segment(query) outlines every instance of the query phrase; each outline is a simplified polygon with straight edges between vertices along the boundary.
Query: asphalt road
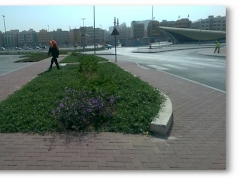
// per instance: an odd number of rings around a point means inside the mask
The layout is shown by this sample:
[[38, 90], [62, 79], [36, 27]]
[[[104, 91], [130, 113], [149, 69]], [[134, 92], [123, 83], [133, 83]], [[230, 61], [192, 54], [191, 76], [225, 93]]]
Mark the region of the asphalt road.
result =
[[30, 65], [34, 63], [29, 62], [31, 63], [13, 63], [16, 61], [20, 59], [24, 59], [20, 57], [24, 56], [22, 55], [0, 55], [0, 76], [2, 75], [16, 70]]
[[[218, 57], [201, 55], [197, 53], [200, 49], [191, 49], [171, 51], [156, 53], [131, 53], [134, 49], [136, 52], [136, 48], [117, 48], [117, 60], [133, 62], [137, 63], [140, 67], [150, 69], [154, 69], [159, 71], [163, 71], [182, 78], [216, 89], [225, 93], [226, 89], [226, 57]], [[114, 60], [116, 56], [112, 55], [101, 55], [99, 56]], [[109, 53], [114, 53], [114, 49], [109, 50], [105, 51]], [[201, 51], [205, 49], [201, 48]]]

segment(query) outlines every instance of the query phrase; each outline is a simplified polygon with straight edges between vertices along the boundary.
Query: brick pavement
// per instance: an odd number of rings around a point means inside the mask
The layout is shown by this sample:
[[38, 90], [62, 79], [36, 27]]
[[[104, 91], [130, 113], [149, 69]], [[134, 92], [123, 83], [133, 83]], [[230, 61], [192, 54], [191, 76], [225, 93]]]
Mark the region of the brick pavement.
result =
[[[86, 170], [226, 170], [226, 94], [179, 78], [156, 70], [142, 69], [135, 64], [118, 60], [118, 65], [151, 84], [156, 87], [169, 96], [173, 105], [173, 109], [174, 123], [169, 137], [164, 137], [124, 134], [118, 133], [80, 134], [80, 133], [64, 135], [52, 134], [47, 135], [27, 134], [0, 134], [0, 169], [5, 170], [24, 170]], [[1, 89], [7, 87], [11, 93], [30, 80], [49, 66], [49, 60], [45, 60], [3, 76], [8, 76], [8, 78], [0, 76]], [[0, 97], [3, 97], [2, 93], [7, 91], [0, 90]], [[24, 79], [22, 73], [28, 78]], [[5, 82], [10, 79], [12, 82]]]

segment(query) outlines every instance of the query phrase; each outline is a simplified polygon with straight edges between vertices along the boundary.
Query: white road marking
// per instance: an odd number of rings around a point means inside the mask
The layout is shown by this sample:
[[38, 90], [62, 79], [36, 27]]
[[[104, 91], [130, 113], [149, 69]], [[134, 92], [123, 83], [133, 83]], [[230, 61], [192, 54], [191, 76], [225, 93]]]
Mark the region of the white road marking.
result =
[[188, 69], [188, 68], [174, 65], [170, 64], [163, 64], [163, 66], [165, 66], [176, 69], [184, 70]]
[[150, 67], [160, 70], [170, 70], [167, 68], [155, 65], [147, 65]]

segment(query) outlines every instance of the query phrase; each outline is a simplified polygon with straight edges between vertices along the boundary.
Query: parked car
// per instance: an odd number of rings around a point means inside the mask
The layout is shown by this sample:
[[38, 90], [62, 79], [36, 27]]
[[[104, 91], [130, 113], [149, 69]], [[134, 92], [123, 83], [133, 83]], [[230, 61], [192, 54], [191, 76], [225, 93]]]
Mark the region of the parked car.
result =
[[33, 49], [41, 49], [41, 48], [37, 46], [33, 46]]
[[21, 50], [23, 49], [19, 47], [15, 47], [15, 50]]
[[30, 47], [26, 47], [23, 49], [27, 50], [31, 50], [31, 48]]
[[4, 47], [0, 47], [0, 51], [5, 51], [5, 48]]
[[40, 47], [43, 49], [44, 49], [48, 48], [45, 46]]
[[107, 45], [106, 43], [105, 48], [110, 49], [112, 48], [112, 45], [108, 44]]

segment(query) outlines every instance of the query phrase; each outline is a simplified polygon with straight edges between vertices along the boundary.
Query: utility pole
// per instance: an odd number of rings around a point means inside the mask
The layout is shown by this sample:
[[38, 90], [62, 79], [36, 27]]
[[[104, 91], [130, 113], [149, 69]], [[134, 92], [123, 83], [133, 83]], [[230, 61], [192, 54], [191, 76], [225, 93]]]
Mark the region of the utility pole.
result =
[[87, 18], [81, 18], [83, 21], [83, 28], [84, 26], [84, 20]]
[[6, 32], [6, 28], [5, 21], [5, 16], [3, 15], [2, 14], [4, 22], [5, 31], [6, 45], [8, 53], [9, 54], [8, 44], [8, 40]]
[[200, 44], [201, 32], [202, 20], [203, 19], [200, 19], [199, 24], [199, 29], [200, 33], [199, 38], [199, 46]]
[[94, 18], [94, 54], [96, 54], [95, 41], [95, 6], [93, 6]]
[[83, 21], [83, 37], [82, 35], [83, 39], [83, 51], [84, 53], [85, 45], [85, 39], [86, 33], [84, 27], [84, 20], [87, 18], [81, 18]]
[[152, 17], [151, 30], [151, 34], [150, 43], [152, 43], [152, 37], [153, 25], [153, 5], [152, 8]]

